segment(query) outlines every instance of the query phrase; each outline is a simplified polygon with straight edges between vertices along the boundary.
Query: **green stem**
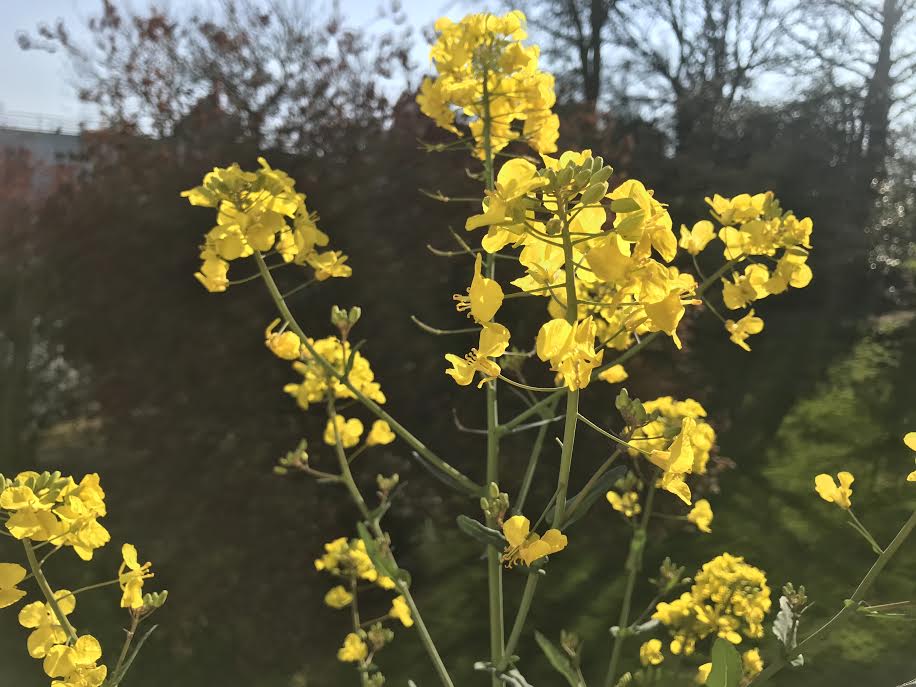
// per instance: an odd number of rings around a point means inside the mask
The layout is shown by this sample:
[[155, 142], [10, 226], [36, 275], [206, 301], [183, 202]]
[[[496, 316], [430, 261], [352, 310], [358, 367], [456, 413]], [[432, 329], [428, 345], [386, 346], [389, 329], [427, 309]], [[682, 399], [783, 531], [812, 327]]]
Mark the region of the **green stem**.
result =
[[653, 474], [648, 490], [643, 516], [638, 527], [634, 531], [626, 564], [628, 575], [617, 626], [618, 632], [614, 639], [610, 661], [604, 683], [605, 687], [611, 687], [614, 683], [621, 658], [624, 643], [629, 627], [629, 617], [635, 588], [642, 565], [646, 541], [646, 534], [653, 506], [656, 488]]
[[868, 592], [877, 580], [883, 570], [916, 527], [916, 511], [914, 511], [898, 532], [892, 541], [877, 559], [859, 584], [851, 597], [845, 603], [842, 609], [826, 622], [802, 640], [791, 650], [771, 663], [755, 678], [751, 680], [751, 685], [758, 685], [765, 682], [788, 665], [796, 657], [818, 640], [824, 638], [835, 625], [856, 611]]
[[[487, 547], [487, 559], [491, 663], [495, 666], [501, 666], [503, 662], [505, 637], [502, 578], [502, 567], [499, 552], [491, 547]], [[496, 382], [492, 381], [486, 384], [487, 443], [486, 474], [486, 484], [498, 483], [499, 475], [499, 447], [501, 432], [498, 417], [498, 400]], [[484, 65], [482, 76], [482, 143], [484, 151], [484, 165], [486, 189], [492, 191], [495, 185], [491, 133], [492, 125], [487, 67]], [[485, 270], [488, 278], [495, 279], [495, 259], [492, 254], [488, 254], [485, 263]], [[487, 526], [498, 530], [497, 514], [487, 515]], [[491, 681], [492, 687], [499, 687], [501, 680], [494, 674]]]
[[851, 524], [866, 540], [872, 548], [874, 553], [879, 556], [884, 552], [870, 532], [858, 518], [850, 507], [847, 512], [851, 519]]
[[34, 549], [30, 540], [26, 538], [22, 540], [28, 562], [32, 573], [48, 605], [52, 610], [59, 624], [65, 631], [71, 644], [76, 642], [77, 638], [76, 632], [63, 612], [57, 600], [54, 595], [37, 559]]
[[131, 619], [131, 626], [127, 633], [124, 643], [117, 662], [112, 673], [116, 685], [120, 683], [120, 674], [127, 658], [129, 650], [138, 627], [140, 621], [137, 615], [132, 614]]
[[572, 502], [567, 512], [567, 519], [572, 516], [580, 505], [582, 501], [588, 494], [593, 486], [607, 471], [621, 454], [621, 449], [616, 449], [611, 455], [596, 471], [581, 490], [576, 498]]
[[[356, 578], [352, 578], [350, 583], [351, 603], [351, 619], [354, 633], [358, 635], [362, 626], [358, 607], [357, 588]], [[366, 664], [368, 661], [364, 660], [358, 667], [361, 685], [364, 687], [368, 684], [368, 674]]]
[[362, 404], [372, 413], [389, 424], [392, 430], [414, 450], [443, 473], [459, 484], [470, 495], [478, 496], [483, 492], [482, 488], [434, 453], [422, 442], [376, 403], [364, 395], [349, 379], [342, 371], [338, 370], [327, 360], [318, 353], [290, 311], [260, 253], [255, 252], [254, 256], [267, 288], [280, 314], [289, 325], [291, 330], [298, 336], [310, 355], [328, 374], [336, 379], [350, 390], [356, 398]]
[[[514, 512], [518, 514], [522, 513], [529, 492], [532, 484], [534, 475], [542, 452], [547, 433], [549, 429], [550, 425], [546, 422], [539, 427], [523, 478], [521, 486], [513, 508]], [[555, 404], [551, 404], [544, 412], [545, 420], [553, 415], [555, 408]]]
[[508, 639], [505, 650], [506, 656], [511, 656], [516, 648], [526, 621], [536, 590], [540, 576], [539, 574], [529, 574], [527, 578], [520, 603], [513, 626]]

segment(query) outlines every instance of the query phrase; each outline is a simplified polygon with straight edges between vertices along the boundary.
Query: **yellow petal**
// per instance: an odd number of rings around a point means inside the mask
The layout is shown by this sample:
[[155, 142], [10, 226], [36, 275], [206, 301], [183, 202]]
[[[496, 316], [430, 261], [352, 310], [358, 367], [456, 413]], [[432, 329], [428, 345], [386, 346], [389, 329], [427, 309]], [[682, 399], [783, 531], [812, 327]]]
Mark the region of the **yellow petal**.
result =
[[502, 528], [508, 542], [511, 547], [518, 547], [522, 545], [528, 536], [530, 529], [530, 521], [524, 516], [517, 515], [510, 518], [504, 522]]

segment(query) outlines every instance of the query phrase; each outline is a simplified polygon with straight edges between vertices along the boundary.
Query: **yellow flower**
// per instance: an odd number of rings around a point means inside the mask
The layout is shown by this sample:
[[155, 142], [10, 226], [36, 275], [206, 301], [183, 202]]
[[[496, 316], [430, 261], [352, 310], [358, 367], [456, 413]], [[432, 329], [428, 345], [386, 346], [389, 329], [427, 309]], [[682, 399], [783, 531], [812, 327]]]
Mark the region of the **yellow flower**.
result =
[[657, 639], [651, 639], [641, 645], [639, 652], [640, 661], [643, 666], [655, 666], [661, 664], [664, 659], [662, 652], [662, 642]]
[[752, 649], [742, 653], [742, 661], [745, 677], [753, 677], [760, 673], [764, 668], [764, 664], [759, 652], [759, 649]]
[[620, 383], [628, 378], [628, 374], [623, 366], [624, 365], [616, 364], [598, 374], [598, 378], [603, 381], [612, 384]]
[[[33, 629], [27, 641], [28, 653], [34, 658], [44, 658], [52, 646], [67, 642], [67, 633], [58, 623], [57, 617], [49, 605], [42, 602], [33, 602], [23, 607], [20, 611], [18, 618], [19, 624], [28, 629]], [[53, 594], [63, 615], [69, 615], [75, 610], [76, 598], [69, 590], [59, 590]]]
[[572, 325], [564, 319], [556, 318], [545, 323], [539, 331], [536, 342], [536, 353], [542, 361], [550, 361], [552, 370], [560, 374], [564, 384], [571, 390], [583, 389], [588, 385], [593, 370], [600, 365], [603, 359], [603, 351], [596, 354], [595, 349], [596, 326], [592, 318], [588, 317]]
[[368, 647], [361, 637], [355, 633], [349, 633], [345, 638], [343, 646], [338, 650], [337, 657], [339, 661], [346, 662], [360, 662], [366, 659], [368, 655]]
[[[906, 446], [912, 450], [916, 452], [916, 432], [909, 432], [904, 436], [903, 440]], [[907, 476], [907, 481], [916, 482], [916, 469]]]
[[[84, 635], [79, 637], [72, 646], [58, 645], [51, 647], [44, 659], [43, 667], [46, 674], [53, 678], [67, 678], [75, 673], [80, 674], [91, 673], [98, 678], [98, 669], [95, 664], [101, 658], [102, 652], [98, 640], [91, 635]], [[89, 682], [94, 687], [101, 682]]]
[[708, 244], [715, 236], [715, 231], [712, 222], [705, 220], [701, 220], [694, 224], [692, 230], [681, 224], [679, 246], [683, 248], [691, 255], [698, 255]]
[[276, 333], [272, 330], [282, 321], [278, 318], [270, 323], [265, 331], [265, 344], [277, 357], [287, 360], [294, 360], [298, 359], [302, 344], [300, 338], [292, 331], [284, 331], [280, 333]]
[[411, 627], [414, 623], [410, 609], [403, 595], [399, 595], [393, 599], [391, 608], [388, 614], [390, 617], [398, 619], [406, 627]]
[[697, 674], [695, 679], [696, 683], [701, 685], [705, 685], [708, 680], [710, 674], [712, 669], [712, 664], [710, 661], [699, 666], [697, 670]]
[[499, 283], [482, 275], [482, 259], [479, 253], [475, 257], [474, 274], [467, 296], [455, 295], [454, 299], [457, 303], [456, 307], [458, 311], [469, 310], [472, 317], [480, 324], [491, 321], [502, 304], [504, 296], [503, 291]]
[[17, 564], [11, 563], [0, 563], [0, 609], [5, 608], [14, 604], [26, 594], [25, 591], [18, 589], [16, 585], [24, 579], [27, 573], [23, 567]]
[[503, 522], [502, 529], [508, 543], [506, 550], [503, 555], [503, 560], [509, 568], [520, 560], [529, 566], [536, 560], [543, 557], [563, 550], [567, 545], [567, 537], [556, 529], [549, 529], [542, 537], [534, 533], [530, 533], [530, 521], [524, 516], [516, 515]]
[[760, 333], [764, 327], [764, 323], [762, 319], [754, 316], [753, 308], [749, 313], [736, 322], [730, 319], [725, 322], [725, 327], [730, 335], [730, 340], [743, 349], [747, 351], [751, 350], [745, 341], [749, 336]]
[[326, 425], [323, 437], [324, 442], [331, 446], [335, 446], [339, 437], [341, 444], [344, 448], [350, 448], [358, 444], [365, 428], [358, 418], [345, 419], [340, 415], [335, 415], [332, 422], [330, 418]]
[[833, 477], [827, 474], [820, 474], [815, 477], [815, 488], [820, 497], [826, 501], [834, 503], [843, 509], [847, 509], [851, 508], [851, 500], [852, 490], [851, 486], [854, 481], [854, 476], [849, 471], [840, 471], [837, 476], [839, 480], [839, 486], [835, 483]]
[[627, 492], [622, 497], [616, 492], [612, 491], [608, 491], [606, 497], [613, 509], [621, 513], [628, 518], [638, 515], [641, 511], [641, 507], [638, 493], [634, 491]]
[[691, 505], [691, 491], [684, 480], [685, 476], [693, 470], [694, 454], [691, 440], [696, 428], [696, 421], [691, 417], [685, 417], [682, 421], [681, 430], [667, 450], [652, 450], [647, 459], [663, 471], [659, 483], [662, 488], [676, 495], [688, 505]]
[[[293, 369], [302, 376], [301, 382], [284, 385], [284, 391], [295, 398], [298, 404], [303, 410], [307, 410], [311, 404], [326, 400], [330, 392], [336, 399], [355, 399], [355, 394], [347, 386], [327, 374], [324, 367], [304, 348], [301, 352], [302, 359], [293, 363]], [[324, 359], [336, 369], [341, 370], [352, 355], [352, 365], [348, 377], [349, 381], [358, 391], [377, 403], [382, 404], [386, 403], [386, 398], [375, 378], [369, 362], [357, 351], [353, 352], [349, 343], [343, 343], [335, 337], [328, 337], [318, 340], [308, 340], [317, 355]]]
[[141, 565], [138, 561], [138, 555], [137, 550], [133, 545], [125, 543], [122, 547], [122, 555], [123, 561], [118, 571], [119, 585], [122, 591], [121, 607], [135, 610], [143, 607], [142, 591], [144, 580], [155, 576], [150, 570], [152, 564], [148, 562]]
[[708, 500], [702, 499], [696, 502], [687, 516], [688, 521], [694, 523], [701, 532], [711, 533], [710, 525], [713, 519], [713, 512]]
[[395, 441], [396, 436], [386, 421], [382, 420], [375, 420], [366, 439], [367, 446], [380, 445], [386, 445]]
[[460, 385], [467, 386], [472, 382], [476, 372], [482, 373], [483, 378], [478, 385], [478, 389], [488, 381], [494, 379], [500, 374], [501, 368], [494, 360], [502, 355], [508, 347], [510, 335], [508, 329], [501, 324], [490, 322], [484, 322], [480, 335], [478, 347], [473, 349], [463, 358], [453, 354], [446, 354], [445, 359], [452, 364], [452, 368], [445, 371]]
[[351, 603], [353, 598], [352, 594], [341, 585], [337, 585], [327, 592], [324, 598], [324, 603], [328, 606], [335, 609], [343, 609]]

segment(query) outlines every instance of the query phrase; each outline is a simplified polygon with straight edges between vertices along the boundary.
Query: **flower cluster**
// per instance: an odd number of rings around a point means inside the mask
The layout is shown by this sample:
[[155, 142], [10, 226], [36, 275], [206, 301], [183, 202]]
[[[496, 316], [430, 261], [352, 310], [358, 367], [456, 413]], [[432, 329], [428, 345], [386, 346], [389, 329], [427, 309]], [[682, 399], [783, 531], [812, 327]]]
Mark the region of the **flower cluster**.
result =
[[[754, 195], [742, 194], [729, 199], [717, 194], [706, 200], [712, 215], [722, 226], [717, 235], [724, 245], [723, 257], [735, 264], [747, 262], [743, 272], [733, 271], [730, 280], [723, 279], [723, 302], [729, 310], [739, 310], [770, 295], [780, 294], [791, 288], [804, 288], [812, 279], [812, 270], [806, 263], [811, 247], [810, 241], [813, 225], [811, 218], [798, 219], [792, 212], [783, 212], [772, 191]], [[725, 327], [734, 343], [746, 350], [751, 350], [745, 340], [763, 330], [763, 320], [755, 315], [753, 308], [739, 320], [725, 320]], [[704, 226], [689, 231], [682, 227], [682, 245], [686, 242], [702, 250], [709, 237], [711, 227]], [[774, 264], [772, 269], [762, 262], [748, 262], [753, 256]]]
[[[76, 609], [76, 595], [82, 591], [118, 583], [122, 591], [121, 607], [129, 609], [135, 628], [141, 620], [163, 605], [168, 593], [142, 595], [143, 582], [151, 576], [149, 563], [139, 565], [134, 547], [126, 543], [122, 549], [124, 561], [116, 579], [74, 591], [62, 589], [53, 592], [42, 569], [45, 560], [61, 549], [70, 548], [84, 561], [91, 560], [95, 551], [110, 540], [110, 534], [98, 520], [106, 514], [105, 495], [97, 474], [86, 475], [79, 481], [59, 473], [26, 471], [9, 480], [0, 474], [0, 515], [10, 536], [24, 543], [31, 572], [44, 596], [44, 601], [32, 601], [21, 608], [18, 617], [21, 627], [31, 630], [26, 645], [30, 656], [42, 660], [45, 673], [52, 679], [52, 687], [99, 687], [107, 678], [108, 668], [99, 664], [102, 654], [100, 643], [91, 634], [79, 634], [68, 618]], [[14, 605], [27, 595], [18, 585], [26, 579], [26, 568], [14, 563], [0, 563], [0, 608]], [[38, 546], [51, 546], [40, 561], [33, 553]], [[123, 653], [115, 672], [126, 670]]]
[[369, 362], [359, 351], [354, 351], [348, 342], [344, 342], [333, 336], [317, 340], [307, 339], [315, 356], [302, 346], [299, 360], [293, 363], [293, 369], [302, 376], [301, 382], [284, 385], [284, 391], [292, 396], [303, 410], [307, 410], [311, 404], [323, 402], [330, 393], [337, 399], [352, 399], [356, 397], [352, 389], [331, 373], [329, 367], [339, 372], [343, 372], [349, 363], [347, 379], [356, 390], [376, 403], [384, 404], [386, 400], [385, 396], [375, 378]]
[[259, 158], [260, 169], [253, 172], [243, 170], [235, 163], [225, 168], [215, 168], [203, 178], [203, 184], [182, 193], [192, 205], [217, 208], [217, 224], [207, 233], [200, 253], [201, 267], [194, 277], [210, 292], [224, 292], [231, 283], [228, 278], [229, 262], [273, 250], [287, 263], [306, 265], [314, 270], [314, 278], [319, 281], [334, 277], [350, 277], [352, 270], [345, 264], [347, 257], [338, 251], [318, 251], [329, 244], [329, 237], [316, 226], [317, 217], [306, 208], [304, 194], [295, 192], [294, 180], [283, 171], [272, 169], [264, 158]]
[[770, 593], [764, 572], [744, 562], [743, 558], [724, 553], [705, 564], [695, 577], [691, 589], [672, 602], [659, 602], [652, 617], [667, 627], [672, 636], [669, 648], [673, 654], [692, 655], [698, 642], [711, 635], [721, 637], [734, 644], [740, 644], [744, 638], [761, 639], [764, 631], [763, 621], [771, 606]]
[[[397, 595], [392, 599], [390, 608], [382, 620], [377, 621], [367, 630], [358, 624], [357, 589], [359, 582], [371, 583], [385, 590], [396, 589], [396, 582], [390, 578], [379, 573], [368, 554], [365, 542], [361, 539], [340, 538], [325, 544], [325, 553], [315, 561], [315, 569], [331, 574], [342, 582], [329, 590], [324, 598], [325, 605], [340, 610], [351, 606], [355, 625], [352, 632], [348, 633], [336, 656], [342, 662], [359, 664], [361, 670], [370, 670], [373, 655], [393, 639], [393, 632], [381, 624], [384, 619], [398, 620], [404, 627], [413, 627], [414, 621], [409, 605], [403, 595]], [[375, 680], [381, 680], [381, 674], [376, 673]]]
[[487, 154], [485, 148], [489, 144], [491, 153], [499, 151], [512, 141], [521, 138], [539, 153], [555, 152], [560, 120], [551, 110], [555, 102], [553, 76], [538, 69], [539, 47], [525, 45], [525, 15], [517, 10], [502, 16], [485, 13], [467, 15], [459, 23], [443, 17], [435, 23], [437, 38], [429, 53], [437, 71], [435, 78], [428, 77], [423, 80], [417, 99], [422, 112], [434, 120], [438, 126], [457, 134], [456, 115], [459, 111], [466, 117], [475, 142], [475, 152], [482, 160]]
[[94, 550], [106, 545], [111, 536], [98, 519], [106, 515], [105, 496], [97, 474], [88, 474], [78, 483], [71, 477], [58, 473], [40, 473], [29, 471], [18, 474], [12, 481], [0, 476], [0, 511], [8, 515], [4, 526], [15, 539], [52, 543], [56, 546], [70, 547], [84, 561], [92, 560]]

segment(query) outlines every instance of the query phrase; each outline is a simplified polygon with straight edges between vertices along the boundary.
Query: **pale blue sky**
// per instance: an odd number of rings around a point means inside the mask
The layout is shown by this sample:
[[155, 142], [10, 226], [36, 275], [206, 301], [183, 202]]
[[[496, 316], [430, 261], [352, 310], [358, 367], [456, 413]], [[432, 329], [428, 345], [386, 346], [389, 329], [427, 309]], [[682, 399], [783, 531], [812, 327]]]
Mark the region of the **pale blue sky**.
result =
[[[68, 124], [94, 119], [92, 109], [78, 101], [75, 93], [73, 76], [64, 57], [39, 51], [21, 51], [16, 42], [16, 32], [22, 30], [33, 30], [39, 22], [54, 23], [59, 17], [75, 29], [83, 25], [87, 17], [93, 15], [101, 5], [100, 0], [0, 0], [0, 66], [0, 122], [23, 119], [18, 113], [34, 113]], [[418, 29], [444, 14], [456, 17], [463, 15], [471, 5], [498, 5], [498, 2], [470, 2], [466, 0], [402, 0], [402, 5], [412, 25]], [[356, 25], [369, 24], [382, 0], [341, 0], [340, 4], [344, 12]], [[138, 8], [151, 4], [151, 0], [116, 0], [117, 4]], [[156, 0], [155, 5], [177, 8], [186, 4], [179, 0]], [[415, 61], [425, 65], [426, 51], [419, 40]], [[317, 0], [316, 6], [326, 6], [325, 0]]]

